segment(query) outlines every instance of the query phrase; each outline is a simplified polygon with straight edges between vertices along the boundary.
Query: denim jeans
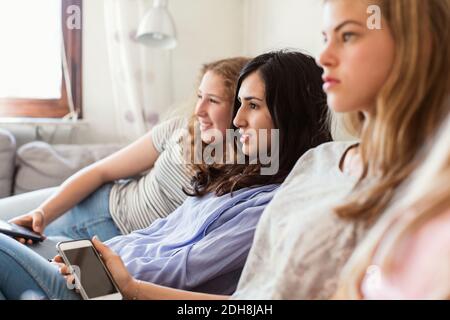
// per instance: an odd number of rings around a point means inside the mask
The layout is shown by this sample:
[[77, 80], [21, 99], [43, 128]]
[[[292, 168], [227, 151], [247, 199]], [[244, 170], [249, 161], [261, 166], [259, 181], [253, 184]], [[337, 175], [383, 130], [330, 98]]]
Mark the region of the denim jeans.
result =
[[[0, 299], [58, 299], [69, 300], [81, 298], [78, 294], [68, 289], [65, 280], [59, 273], [57, 267], [51, 264], [44, 258], [35, 252], [31, 248], [21, 244], [9, 237], [0, 234]], [[107, 184], [101, 187], [72, 209], [51, 223], [44, 232], [49, 239], [65, 240], [90, 239], [96, 234], [103, 242], [121, 234], [114, 222], [109, 211], [109, 197], [112, 184]]]
[[50, 263], [45, 259], [26, 246], [7, 236], [0, 234], [0, 264], [1, 268], [0, 277], [0, 300], [3, 299], [17, 300], [22, 299], [41, 299], [80, 300], [81, 296], [68, 288], [65, 279], [59, 272], [58, 267]]
[[77, 240], [80, 239], [91, 239], [96, 234], [100, 240], [105, 241], [122, 234], [112, 219], [109, 208], [109, 195], [113, 184], [105, 184], [85, 199], [72, 209], [47, 226], [44, 233], [48, 238], [69, 239]]

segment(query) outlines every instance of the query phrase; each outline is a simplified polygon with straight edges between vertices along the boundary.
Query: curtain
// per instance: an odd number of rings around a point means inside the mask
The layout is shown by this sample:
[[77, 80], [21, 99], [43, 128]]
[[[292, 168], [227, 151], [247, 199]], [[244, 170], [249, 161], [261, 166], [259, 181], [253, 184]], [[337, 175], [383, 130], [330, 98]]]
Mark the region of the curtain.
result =
[[164, 111], [168, 109], [173, 102], [173, 98], [171, 78], [171, 52], [167, 50], [148, 48], [134, 39], [141, 19], [152, 5], [152, 1], [146, 0], [104, 0], [105, 22], [109, 62], [112, 80], [114, 105], [112, 111], [116, 117], [117, 129], [122, 138], [123, 142], [133, 141], [144, 134], [158, 123]]

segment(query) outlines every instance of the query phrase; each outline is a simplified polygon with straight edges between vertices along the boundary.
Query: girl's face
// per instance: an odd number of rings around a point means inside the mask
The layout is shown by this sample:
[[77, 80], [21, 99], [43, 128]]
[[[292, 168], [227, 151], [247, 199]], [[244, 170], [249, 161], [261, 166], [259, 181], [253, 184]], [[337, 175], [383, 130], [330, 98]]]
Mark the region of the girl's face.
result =
[[208, 144], [214, 142], [221, 142], [225, 136], [226, 131], [230, 126], [232, 118], [232, 101], [227, 95], [223, 78], [212, 71], [208, 71], [203, 77], [198, 92], [198, 99], [195, 110], [195, 114], [200, 125], [201, 138], [203, 142]]
[[324, 68], [324, 89], [327, 94], [329, 106], [336, 112], [346, 112], [361, 111], [369, 114], [373, 113], [377, 95], [390, 74], [394, 62], [395, 50], [394, 40], [381, 10], [381, 29], [369, 29], [366, 24], [371, 14], [366, 13], [370, 2], [363, 0], [327, 0], [324, 6], [323, 25], [324, 47], [318, 59], [318, 63]]
[[271, 143], [271, 129], [275, 128], [266, 102], [265, 93], [265, 85], [258, 71], [254, 72], [243, 81], [239, 90], [238, 99], [241, 105], [233, 122], [236, 127], [238, 127], [241, 136], [242, 150], [245, 155], [253, 157], [260, 153], [269, 151]]

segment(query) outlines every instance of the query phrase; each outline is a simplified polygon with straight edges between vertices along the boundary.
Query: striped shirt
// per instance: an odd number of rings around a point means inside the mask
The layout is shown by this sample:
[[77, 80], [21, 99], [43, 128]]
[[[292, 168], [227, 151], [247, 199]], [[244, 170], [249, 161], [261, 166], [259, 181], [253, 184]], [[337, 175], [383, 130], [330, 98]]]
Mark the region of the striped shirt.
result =
[[189, 188], [191, 175], [183, 159], [182, 135], [186, 133], [188, 127], [187, 120], [183, 118], [175, 118], [155, 126], [152, 131], [152, 140], [156, 149], [160, 154], [151, 170], [144, 175], [136, 179], [122, 180], [115, 182], [111, 190], [109, 201], [111, 215], [115, 223], [123, 234], [148, 227], [157, 219], [166, 217], [181, 205], [187, 197], [182, 188]]

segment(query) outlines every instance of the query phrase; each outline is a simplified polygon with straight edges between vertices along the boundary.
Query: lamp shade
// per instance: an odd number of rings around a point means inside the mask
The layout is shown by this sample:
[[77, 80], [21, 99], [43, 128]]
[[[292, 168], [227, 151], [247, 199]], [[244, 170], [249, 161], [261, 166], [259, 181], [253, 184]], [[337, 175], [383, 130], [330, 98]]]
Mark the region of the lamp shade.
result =
[[154, 48], [169, 49], [175, 48], [177, 44], [175, 25], [167, 7], [167, 1], [155, 1], [154, 6], [144, 16], [139, 26], [136, 36], [137, 41], [143, 44]]

